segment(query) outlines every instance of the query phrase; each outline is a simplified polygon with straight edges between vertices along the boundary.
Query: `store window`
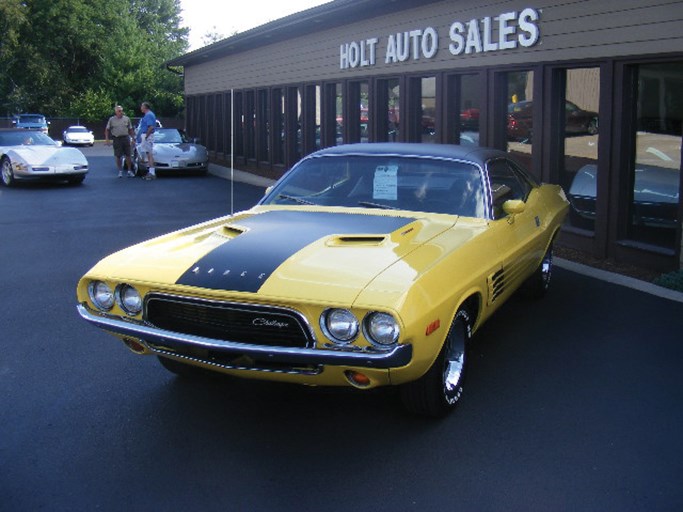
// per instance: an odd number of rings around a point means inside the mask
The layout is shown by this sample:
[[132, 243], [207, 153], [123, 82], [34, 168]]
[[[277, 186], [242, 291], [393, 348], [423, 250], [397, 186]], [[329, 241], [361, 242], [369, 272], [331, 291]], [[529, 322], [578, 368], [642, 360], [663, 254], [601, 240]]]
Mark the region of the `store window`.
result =
[[223, 93], [223, 120], [222, 124], [223, 126], [222, 130], [223, 148], [223, 153], [226, 155], [230, 155], [232, 151], [232, 102], [231, 93]]
[[368, 142], [369, 138], [369, 85], [367, 81], [361, 81], [357, 82], [350, 82], [348, 85], [348, 115], [350, 121], [347, 126], [348, 140], [349, 143]]
[[322, 115], [322, 111], [321, 107], [322, 103], [322, 87], [316, 84], [315, 89], [315, 149], [318, 150], [322, 148], [322, 133], [321, 129]]
[[343, 112], [343, 86], [341, 83], [337, 83], [335, 87], [335, 107], [336, 129], [335, 135], [336, 139], [336, 145], [344, 144], [344, 121], [345, 123]]
[[400, 82], [398, 78], [378, 80], [376, 93], [377, 97], [377, 132], [376, 137], [378, 142], [395, 142], [401, 140], [400, 135], [400, 101], [401, 89]]
[[257, 144], [258, 160], [264, 162], [269, 161], [270, 149], [269, 145], [270, 141], [270, 99], [268, 90], [258, 90], [258, 114], [256, 119], [257, 139]]
[[570, 213], [567, 217], [566, 225], [594, 232], [596, 212], [599, 130], [600, 69], [595, 67], [566, 70], [562, 71], [565, 85], [564, 92], [559, 109], [559, 118], [564, 119], [557, 124], [562, 136], [564, 152], [560, 173], [560, 183], [567, 194], [571, 203]]
[[447, 94], [446, 102], [448, 114], [445, 122], [446, 142], [454, 144], [479, 146], [480, 135], [481, 93], [483, 88], [480, 75], [476, 74], [468, 74], [464, 75], [448, 75], [446, 84]]
[[366, 143], [369, 142], [369, 86], [368, 82], [363, 82], [359, 84], [359, 108], [360, 108], [358, 120], [358, 128], [360, 136], [360, 142]]
[[401, 140], [400, 137], [400, 84], [398, 79], [386, 80], [387, 104], [386, 102], [388, 124], [387, 129], [387, 140], [393, 142]]
[[245, 122], [244, 117], [243, 96], [243, 92], [233, 93], [233, 106], [234, 110], [233, 115], [235, 130], [233, 144], [233, 148], [234, 156], [238, 156], [240, 157], [244, 156], [244, 126]]
[[255, 126], [256, 118], [255, 95], [254, 91], [248, 91], [245, 93], [244, 112], [244, 123], [245, 153], [246, 158], [251, 159], [255, 159]]
[[224, 94], [217, 94], [215, 97], [215, 116], [214, 123], [215, 121], [216, 144], [216, 150], [219, 154], [223, 154], [225, 151], [225, 140], [224, 136], [225, 132], [224, 111], [225, 112], [223, 103], [224, 99]]
[[420, 86], [421, 96], [420, 100], [421, 114], [421, 123], [420, 127], [421, 137], [421, 142], [426, 143], [431, 143], [436, 142], [436, 77], [425, 77], [420, 80]]
[[296, 113], [297, 125], [297, 132], [296, 155], [296, 161], [300, 160], [304, 154], [304, 129], [303, 106], [303, 98], [302, 87], [298, 87], [296, 90], [297, 97], [296, 101], [297, 115]]
[[272, 90], [273, 118], [273, 150], [272, 159], [274, 164], [283, 164], [285, 152], [284, 146], [285, 136], [285, 98], [283, 90], [280, 87]]
[[641, 65], [637, 67], [636, 120], [634, 138], [634, 157], [630, 167], [632, 187], [629, 208], [629, 239], [674, 250], [680, 222], [679, 216], [683, 103], [683, 62]]
[[511, 154], [529, 170], [532, 171], [532, 162], [531, 155], [534, 132], [533, 119], [533, 71], [519, 71], [506, 73], [507, 83], [507, 115], [503, 117], [502, 121], [505, 125], [505, 134], [507, 141], [507, 151]]

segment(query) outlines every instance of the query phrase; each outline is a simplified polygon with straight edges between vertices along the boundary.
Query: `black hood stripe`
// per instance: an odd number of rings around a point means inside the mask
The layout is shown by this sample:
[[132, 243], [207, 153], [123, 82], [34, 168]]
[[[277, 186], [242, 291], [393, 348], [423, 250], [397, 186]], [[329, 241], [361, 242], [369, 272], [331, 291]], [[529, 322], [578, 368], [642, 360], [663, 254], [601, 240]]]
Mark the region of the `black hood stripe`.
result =
[[335, 234], [367, 234], [371, 235], [388, 234], [414, 221], [413, 218], [318, 212], [280, 211], [272, 211], [252, 216], [238, 222], [239, 226], [247, 228], [245, 232], [219, 246], [196, 262], [178, 279], [177, 284], [207, 288], [251, 292], [257, 292], [266, 279], [288, 258], [308, 245], [323, 237]]

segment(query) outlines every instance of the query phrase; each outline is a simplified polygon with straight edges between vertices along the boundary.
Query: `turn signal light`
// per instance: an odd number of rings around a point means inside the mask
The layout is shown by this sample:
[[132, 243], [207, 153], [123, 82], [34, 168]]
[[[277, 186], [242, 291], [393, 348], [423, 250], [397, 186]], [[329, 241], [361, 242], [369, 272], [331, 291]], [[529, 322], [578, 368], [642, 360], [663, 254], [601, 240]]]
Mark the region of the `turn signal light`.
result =
[[364, 388], [370, 386], [371, 382], [370, 378], [364, 374], [356, 371], [348, 370], [345, 373], [345, 374], [350, 383], [355, 386]]

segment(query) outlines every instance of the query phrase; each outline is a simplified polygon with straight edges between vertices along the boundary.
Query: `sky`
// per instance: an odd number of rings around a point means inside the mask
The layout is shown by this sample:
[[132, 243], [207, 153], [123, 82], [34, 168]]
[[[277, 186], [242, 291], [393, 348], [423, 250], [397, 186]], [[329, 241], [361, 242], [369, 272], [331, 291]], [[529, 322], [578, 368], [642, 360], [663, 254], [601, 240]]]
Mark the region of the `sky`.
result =
[[329, 0], [233, 0], [229, 1], [221, 0], [181, 0], [181, 15], [183, 19], [181, 25], [190, 28], [189, 40], [190, 46], [189, 51], [204, 47], [203, 38], [208, 32], [217, 33], [227, 37], [236, 32], [242, 32], [294, 13], [302, 11], [327, 2]]

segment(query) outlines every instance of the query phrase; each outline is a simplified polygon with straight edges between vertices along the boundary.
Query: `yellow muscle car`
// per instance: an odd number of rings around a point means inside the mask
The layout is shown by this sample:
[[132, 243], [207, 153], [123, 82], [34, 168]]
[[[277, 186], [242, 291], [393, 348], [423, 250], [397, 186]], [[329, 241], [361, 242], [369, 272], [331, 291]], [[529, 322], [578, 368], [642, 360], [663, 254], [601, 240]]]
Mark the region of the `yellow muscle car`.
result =
[[360, 389], [397, 385], [406, 408], [414, 413], [436, 416], [451, 410], [461, 395], [470, 336], [519, 287], [535, 297], [545, 294], [551, 278], [553, 244], [569, 205], [560, 186], [540, 184], [500, 150], [442, 145], [380, 143], [337, 146], [319, 151], [301, 160], [251, 209], [152, 239], [108, 256], [93, 267], [78, 283], [78, 311], [85, 320], [117, 336], [136, 354], [155, 354], [166, 369], [184, 376], [208, 369], [242, 377], [325, 386], [350, 386]]

